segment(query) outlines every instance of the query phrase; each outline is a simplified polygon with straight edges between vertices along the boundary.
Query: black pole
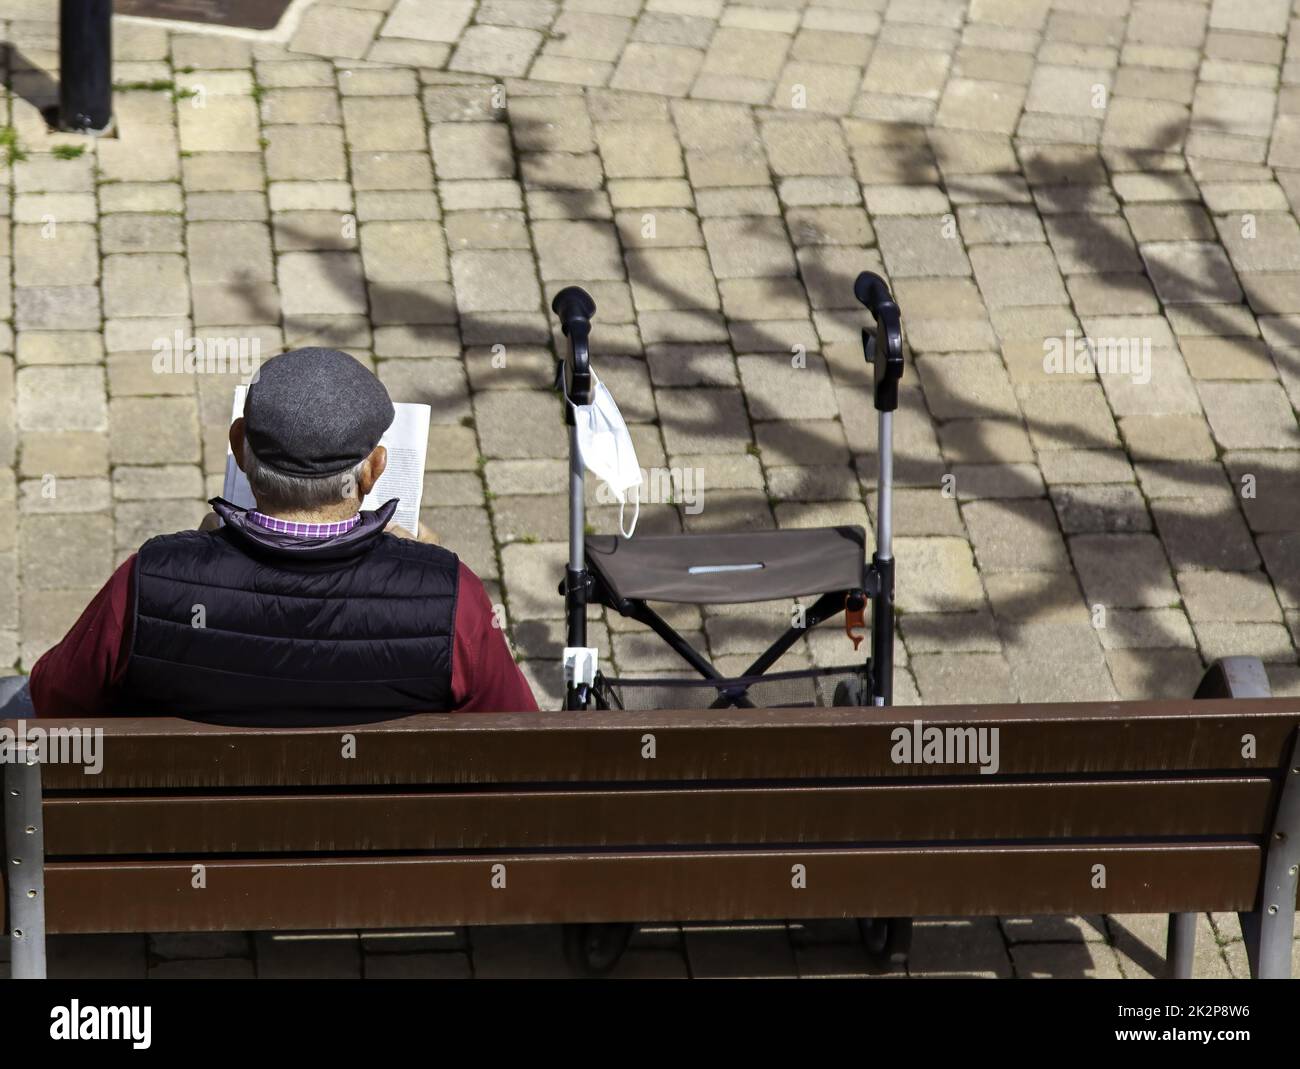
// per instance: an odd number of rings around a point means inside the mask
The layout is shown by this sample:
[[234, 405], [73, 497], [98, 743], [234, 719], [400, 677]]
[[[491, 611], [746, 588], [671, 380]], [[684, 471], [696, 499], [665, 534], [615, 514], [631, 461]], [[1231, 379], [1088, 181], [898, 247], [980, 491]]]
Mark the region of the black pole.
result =
[[112, 43], [111, 30], [112, 0], [60, 0], [60, 89], [59, 126], [62, 130], [86, 133], [100, 133], [108, 130], [112, 120]]
[[882, 559], [877, 552], [873, 557], [873, 566], [879, 577], [879, 589], [872, 601], [873, 616], [871, 630], [872, 658], [873, 704], [893, 706], [894, 644], [895, 619], [894, 608], [894, 562], [892, 558]]

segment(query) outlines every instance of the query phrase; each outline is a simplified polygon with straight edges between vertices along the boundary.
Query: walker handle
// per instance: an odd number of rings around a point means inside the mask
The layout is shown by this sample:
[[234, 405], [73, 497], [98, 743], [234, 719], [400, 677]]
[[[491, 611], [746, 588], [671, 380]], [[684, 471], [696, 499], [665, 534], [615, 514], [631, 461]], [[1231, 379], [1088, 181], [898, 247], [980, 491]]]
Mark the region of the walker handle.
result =
[[560, 291], [555, 297], [551, 306], [553, 311], [559, 318], [563, 332], [570, 340], [569, 380], [565, 392], [570, 402], [576, 405], [586, 405], [591, 403], [591, 379], [589, 345], [590, 320], [596, 310], [595, 302], [585, 290], [576, 286], [570, 286]]
[[[874, 335], [863, 328], [862, 335], [865, 358], [874, 368], [874, 400], [876, 409], [881, 412], [897, 410], [898, 401], [898, 383], [902, 376], [904, 366], [900, 310], [894, 301], [885, 280], [873, 273], [864, 271], [856, 279], [854, 289], [855, 296], [871, 313], [877, 323]], [[880, 349], [882, 339], [884, 348], [883, 357]]]

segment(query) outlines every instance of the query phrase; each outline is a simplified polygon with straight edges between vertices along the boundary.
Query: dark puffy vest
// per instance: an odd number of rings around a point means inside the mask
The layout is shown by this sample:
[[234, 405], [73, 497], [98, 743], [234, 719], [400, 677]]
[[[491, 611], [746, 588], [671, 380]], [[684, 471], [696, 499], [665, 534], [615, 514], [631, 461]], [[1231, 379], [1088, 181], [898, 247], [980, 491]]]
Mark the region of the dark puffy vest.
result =
[[276, 534], [249, 522], [241, 510], [217, 498], [212, 503], [226, 525], [214, 532], [185, 532], [153, 538], [140, 547], [135, 572], [133, 627], [129, 663], [117, 704], [121, 712], [198, 717], [214, 714], [233, 714], [390, 713], [445, 710], [451, 707], [453, 633], [458, 589], [458, 558], [448, 550], [383, 533], [397, 502], [367, 513], [351, 531], [331, 539], [305, 539]]

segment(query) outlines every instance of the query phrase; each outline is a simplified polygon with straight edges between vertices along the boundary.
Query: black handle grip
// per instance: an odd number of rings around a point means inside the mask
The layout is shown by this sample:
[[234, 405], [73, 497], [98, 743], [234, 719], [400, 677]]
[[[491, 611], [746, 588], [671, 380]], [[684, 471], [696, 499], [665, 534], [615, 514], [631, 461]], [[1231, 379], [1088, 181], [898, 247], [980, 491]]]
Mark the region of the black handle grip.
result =
[[[592, 391], [589, 348], [590, 318], [595, 314], [596, 306], [592, 297], [580, 287], [570, 286], [560, 291], [552, 301], [552, 310], [559, 318], [563, 332], [570, 339], [570, 356], [565, 393], [569, 401], [576, 405], [590, 405]], [[566, 419], [572, 415], [566, 411]]]
[[874, 401], [877, 411], [895, 411], [898, 403], [898, 383], [902, 377], [904, 365], [902, 339], [901, 312], [894, 300], [884, 279], [873, 273], [864, 271], [857, 277], [854, 287], [855, 297], [869, 310], [877, 323], [874, 335], [863, 328], [862, 335], [865, 358], [874, 366]]
[[579, 286], [569, 286], [557, 293], [551, 304], [553, 312], [559, 317], [564, 334], [568, 335], [572, 324], [578, 321], [590, 321], [596, 311], [596, 306], [592, 297]]

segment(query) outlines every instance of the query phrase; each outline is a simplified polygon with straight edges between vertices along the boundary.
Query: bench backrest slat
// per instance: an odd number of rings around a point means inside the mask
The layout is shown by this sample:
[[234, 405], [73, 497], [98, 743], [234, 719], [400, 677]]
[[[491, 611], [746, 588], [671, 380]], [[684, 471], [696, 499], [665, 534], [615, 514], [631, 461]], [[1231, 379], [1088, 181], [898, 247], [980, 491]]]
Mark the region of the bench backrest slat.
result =
[[[206, 867], [204, 889], [194, 889], [192, 868], [185, 861], [114, 865], [55, 863], [48, 867], [46, 884], [51, 932], [321, 929], [373, 929], [430, 925], [660, 920], [664, 921], [851, 916], [1019, 915], [1074, 913], [1085, 903], [1098, 913], [1159, 912], [1251, 908], [1261, 867], [1259, 847], [1240, 844], [1190, 844], [1173, 846], [939, 847], [885, 850], [723, 851], [654, 855], [487, 855], [465, 858], [306, 861], [211, 861]], [[1090, 887], [1091, 872], [1099, 864], [1107, 868], [1106, 886]], [[794, 866], [805, 866], [806, 886], [793, 887]], [[497, 872], [504, 876], [504, 887], [492, 886]]]
[[1009, 784], [978, 777], [959, 782], [819, 787], [719, 787], [684, 789], [499, 790], [495, 792], [110, 796], [100, 792], [45, 801], [45, 847], [49, 857], [175, 854], [342, 853], [424, 850], [501, 850], [574, 847], [1059, 839], [1107, 839], [1258, 835], [1271, 815], [1275, 784], [1271, 778], [1233, 776], [1216, 779], [1039, 781]]
[[[912, 710], [818, 709], [520, 715], [420, 715], [379, 725], [314, 729], [233, 729], [172, 720], [48, 721], [44, 725], [102, 727], [107, 733], [102, 773], [87, 777], [74, 765], [51, 765], [44, 770], [47, 790], [112, 790], [298, 787], [370, 785], [776, 780], [953, 775], [952, 766], [895, 763], [893, 733], [921, 721], [925, 727], [998, 729], [1000, 769], [1003, 774], [1174, 772], [1276, 769], [1285, 758], [1300, 712], [1300, 702], [1290, 698], [1234, 701], [1093, 703], [1070, 705], [947, 706]], [[344, 735], [355, 737], [355, 756], [347, 756]], [[654, 759], [645, 757], [647, 736], [653, 736]], [[1245, 755], [1247, 735], [1254, 740], [1253, 756]]]

